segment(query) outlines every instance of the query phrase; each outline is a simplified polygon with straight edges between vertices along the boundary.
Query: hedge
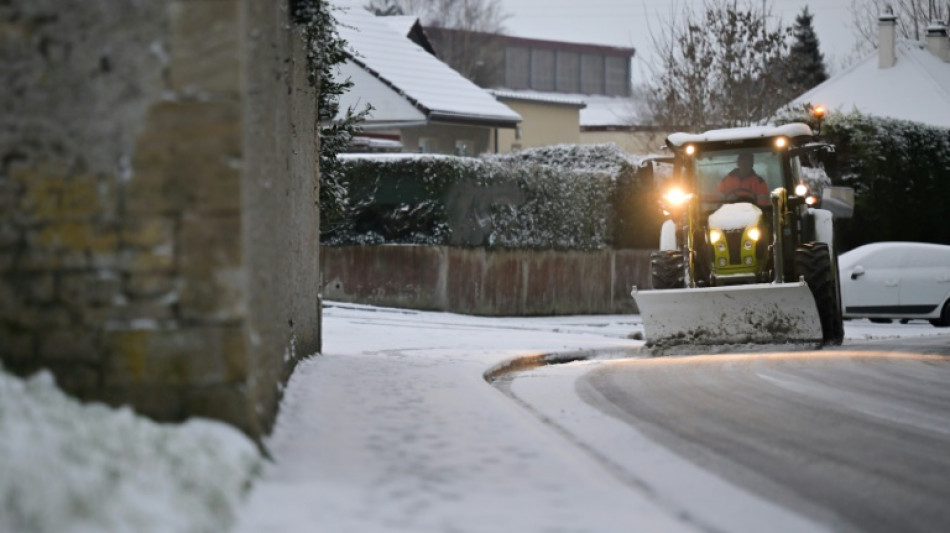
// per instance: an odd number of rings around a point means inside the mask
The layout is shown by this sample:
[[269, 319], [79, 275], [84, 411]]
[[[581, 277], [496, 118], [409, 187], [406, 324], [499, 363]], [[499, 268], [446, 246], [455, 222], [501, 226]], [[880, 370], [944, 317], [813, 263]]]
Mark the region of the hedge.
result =
[[568, 145], [521, 151], [514, 154], [484, 156], [477, 158], [412, 154], [360, 155], [344, 156], [344, 184], [348, 192], [348, 203], [341, 212], [323, 218], [322, 242], [329, 245], [395, 243], [518, 248], [589, 250], [631, 241], [629, 225], [638, 219], [628, 212], [642, 183], [636, 160], [630, 160], [615, 144], [601, 145]]

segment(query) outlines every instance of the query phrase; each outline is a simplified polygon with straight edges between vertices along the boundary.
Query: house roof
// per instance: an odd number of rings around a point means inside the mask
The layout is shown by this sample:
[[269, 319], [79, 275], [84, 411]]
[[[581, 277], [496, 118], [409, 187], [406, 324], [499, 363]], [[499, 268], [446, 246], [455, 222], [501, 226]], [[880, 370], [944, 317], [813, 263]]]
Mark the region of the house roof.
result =
[[[512, 128], [522, 120], [519, 115], [479, 87], [408, 39], [405, 34], [395, 30], [384, 20], [361, 8], [354, 7], [337, 12], [339, 34], [348, 44], [350, 61], [381, 82], [363, 93], [363, 88], [349, 91], [358, 94], [359, 100], [372, 104], [376, 110], [370, 113], [370, 122], [377, 115], [387, 114], [381, 106], [392, 100], [392, 92], [400, 95], [431, 122], [439, 122]], [[346, 106], [346, 99], [341, 99], [341, 108]], [[389, 88], [390, 94], [386, 94], [382, 87]]]
[[891, 68], [879, 68], [877, 52], [871, 54], [846, 70], [820, 84], [792, 101], [788, 106], [794, 109], [806, 104], [823, 105], [830, 111], [848, 112], [856, 110], [866, 114], [914, 121], [940, 127], [950, 128], [950, 63], [945, 63], [928, 50], [924, 44], [916, 41], [897, 41], [896, 46], [896, 63]]
[[608, 96], [525, 90], [501, 89], [491, 89], [490, 92], [499, 98], [517, 100], [580, 106], [580, 125], [581, 129], [592, 128], [625, 128], [637, 123], [636, 100], [632, 97]]
[[586, 107], [585, 101], [577, 95], [544, 92], [528, 91], [521, 91], [501, 89], [489, 89], [489, 92], [499, 99], [504, 99], [517, 101], [530, 102], [558, 105], [569, 107], [575, 107], [579, 109]]

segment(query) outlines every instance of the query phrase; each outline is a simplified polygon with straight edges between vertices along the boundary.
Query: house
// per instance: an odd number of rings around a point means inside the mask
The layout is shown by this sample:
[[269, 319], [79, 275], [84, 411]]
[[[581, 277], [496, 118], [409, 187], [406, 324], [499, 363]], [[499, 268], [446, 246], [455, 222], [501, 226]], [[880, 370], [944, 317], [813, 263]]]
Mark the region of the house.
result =
[[[480, 55], [469, 60], [479, 66], [469, 74], [480, 86], [491, 89], [493, 94], [522, 115], [523, 122], [513, 136], [507, 131], [499, 138], [499, 151], [561, 143], [591, 144], [613, 142], [630, 152], [647, 153], [661, 145], [664, 135], [651, 127], [638, 125], [636, 104], [638, 99], [631, 89], [632, 65], [635, 49], [582, 43], [531, 39], [498, 34], [485, 34], [429, 27], [424, 30], [437, 54], [451, 64], [457, 52], [468, 43], [477, 42]], [[568, 127], [565, 119], [577, 110], [577, 123]]]
[[856, 110], [864, 114], [908, 120], [950, 129], [950, 42], [945, 24], [937, 22], [927, 27], [926, 42], [896, 40], [896, 17], [887, 13], [879, 18], [879, 44], [877, 52], [867, 57], [795, 99], [788, 105], [792, 109], [799, 109], [805, 104], [823, 105], [830, 111], [848, 112]]
[[404, 151], [470, 155], [495, 151], [500, 130], [514, 130], [522, 119], [519, 114], [458, 73], [408, 37], [416, 24], [401, 20], [378, 17], [363, 9], [354, 7], [338, 12], [338, 33], [349, 45], [347, 60], [338, 68], [337, 76], [353, 81], [354, 87], [340, 98], [340, 109], [363, 109], [367, 104], [373, 107], [362, 127], [366, 136], [401, 141]]

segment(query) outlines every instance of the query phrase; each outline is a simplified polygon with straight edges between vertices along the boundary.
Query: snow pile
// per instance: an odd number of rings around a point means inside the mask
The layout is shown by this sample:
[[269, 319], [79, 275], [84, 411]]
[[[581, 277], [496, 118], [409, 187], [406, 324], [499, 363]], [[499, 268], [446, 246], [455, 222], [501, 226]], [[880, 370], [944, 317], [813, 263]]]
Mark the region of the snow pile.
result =
[[762, 213], [761, 209], [754, 205], [749, 203], [740, 203], [726, 204], [721, 207], [709, 217], [709, 227], [725, 231], [740, 230], [758, 224], [761, 218]]
[[222, 423], [193, 420], [180, 425], [160, 425], [136, 415], [129, 408], [113, 409], [100, 404], [81, 405], [58, 390], [50, 373], [43, 372], [23, 381], [0, 370], [0, 532], [86, 532], [109, 531], [163, 532], [215, 532], [228, 530], [262, 461], [255, 445], [238, 431]]

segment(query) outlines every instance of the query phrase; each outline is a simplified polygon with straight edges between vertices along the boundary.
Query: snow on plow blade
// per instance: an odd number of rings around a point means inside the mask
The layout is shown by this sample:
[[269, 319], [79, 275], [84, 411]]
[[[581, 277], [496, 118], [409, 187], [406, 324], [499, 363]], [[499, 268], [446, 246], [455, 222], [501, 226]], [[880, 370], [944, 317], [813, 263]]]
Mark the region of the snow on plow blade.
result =
[[822, 343], [822, 331], [819, 315], [813, 296], [806, 283], [758, 284], [719, 287], [638, 291], [635, 287], [632, 293], [644, 322], [645, 336], [649, 346], [661, 348], [678, 345], [767, 344], [802, 343]]

